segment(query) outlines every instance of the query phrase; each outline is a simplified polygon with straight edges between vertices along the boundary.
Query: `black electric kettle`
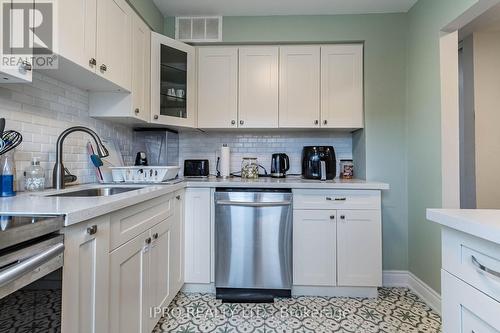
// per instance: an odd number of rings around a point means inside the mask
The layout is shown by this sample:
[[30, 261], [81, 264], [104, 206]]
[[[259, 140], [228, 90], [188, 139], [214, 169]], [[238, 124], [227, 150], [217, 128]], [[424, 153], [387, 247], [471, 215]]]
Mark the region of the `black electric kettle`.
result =
[[286, 176], [286, 172], [290, 169], [290, 165], [289, 158], [286, 154], [282, 153], [272, 154], [271, 171], [271, 177], [276, 178], [285, 178]]

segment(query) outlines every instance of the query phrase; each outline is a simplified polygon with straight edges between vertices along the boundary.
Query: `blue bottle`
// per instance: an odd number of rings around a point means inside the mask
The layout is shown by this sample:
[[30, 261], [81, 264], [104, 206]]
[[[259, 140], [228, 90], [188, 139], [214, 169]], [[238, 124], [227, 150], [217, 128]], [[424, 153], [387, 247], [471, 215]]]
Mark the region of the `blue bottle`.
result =
[[13, 157], [11, 152], [3, 156], [0, 163], [0, 197], [9, 197], [17, 195], [14, 190], [14, 175], [15, 171]]

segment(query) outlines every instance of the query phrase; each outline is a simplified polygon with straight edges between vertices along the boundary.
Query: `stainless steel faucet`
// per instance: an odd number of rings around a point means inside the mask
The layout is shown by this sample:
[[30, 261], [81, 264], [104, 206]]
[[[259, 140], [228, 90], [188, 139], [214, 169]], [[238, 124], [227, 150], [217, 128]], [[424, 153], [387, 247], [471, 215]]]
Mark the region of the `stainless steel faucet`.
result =
[[76, 126], [67, 129], [60, 134], [57, 140], [56, 149], [56, 160], [55, 165], [53, 171], [53, 187], [58, 190], [65, 188], [65, 183], [64, 179], [65, 173], [65, 168], [63, 164], [63, 144], [66, 137], [70, 134], [77, 131], [88, 133], [94, 140], [96, 144], [97, 152], [98, 156], [102, 158], [110, 155], [106, 147], [102, 144], [101, 140], [97, 134], [92, 130], [86, 127], [80, 126]]

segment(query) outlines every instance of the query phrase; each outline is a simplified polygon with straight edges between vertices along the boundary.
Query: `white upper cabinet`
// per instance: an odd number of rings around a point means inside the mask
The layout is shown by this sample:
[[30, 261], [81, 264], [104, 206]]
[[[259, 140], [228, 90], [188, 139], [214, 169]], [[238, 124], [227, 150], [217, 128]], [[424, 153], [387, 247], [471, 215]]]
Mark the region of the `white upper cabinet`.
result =
[[127, 90], [131, 91], [131, 62], [132, 54], [131, 50], [132, 36], [132, 10], [125, 0], [99, 0], [97, 4], [97, 67], [96, 72], [100, 75], [117, 84]]
[[381, 214], [381, 210], [337, 210], [337, 262], [338, 286], [367, 286], [378, 287], [382, 285], [382, 255], [381, 251], [382, 247], [382, 237]]
[[198, 128], [237, 128], [238, 114], [238, 47], [200, 47], [198, 53]]
[[57, 2], [59, 29], [58, 28], [59, 38], [59, 53], [69, 60], [91, 71], [95, 72], [97, 66], [96, 53], [97, 19], [97, 0], [65, 0]]
[[243, 47], [239, 49], [239, 127], [246, 128], [278, 128], [278, 61], [279, 47], [275, 46], [266, 47]]
[[363, 50], [363, 46], [359, 44], [351, 45], [339, 45], [321, 46], [321, 126], [327, 128], [363, 128]]
[[282, 46], [280, 50], [279, 111], [279, 126], [286, 128], [308, 128], [319, 127], [320, 113], [320, 46]]
[[151, 59], [151, 31], [144, 21], [135, 13], [133, 14], [132, 29], [132, 75], [132, 100], [133, 98], [132, 108], [133, 116], [145, 121], [149, 121], [151, 116], [150, 109]]
[[156, 124], [173, 126], [178, 127], [195, 127], [196, 123], [196, 87], [195, 50], [192, 46], [153, 32], [151, 46], [151, 99], [152, 123]]

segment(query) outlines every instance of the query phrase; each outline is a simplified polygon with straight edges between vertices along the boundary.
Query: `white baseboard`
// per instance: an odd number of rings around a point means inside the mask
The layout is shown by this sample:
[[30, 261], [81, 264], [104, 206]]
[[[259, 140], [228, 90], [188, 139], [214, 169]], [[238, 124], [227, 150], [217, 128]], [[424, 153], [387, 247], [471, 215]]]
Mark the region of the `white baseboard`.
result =
[[425, 283], [412, 273], [408, 271], [383, 271], [383, 283], [384, 287], [405, 287], [410, 289], [426, 303], [430, 307], [439, 314], [441, 314], [441, 297], [439, 293], [438, 293]]

